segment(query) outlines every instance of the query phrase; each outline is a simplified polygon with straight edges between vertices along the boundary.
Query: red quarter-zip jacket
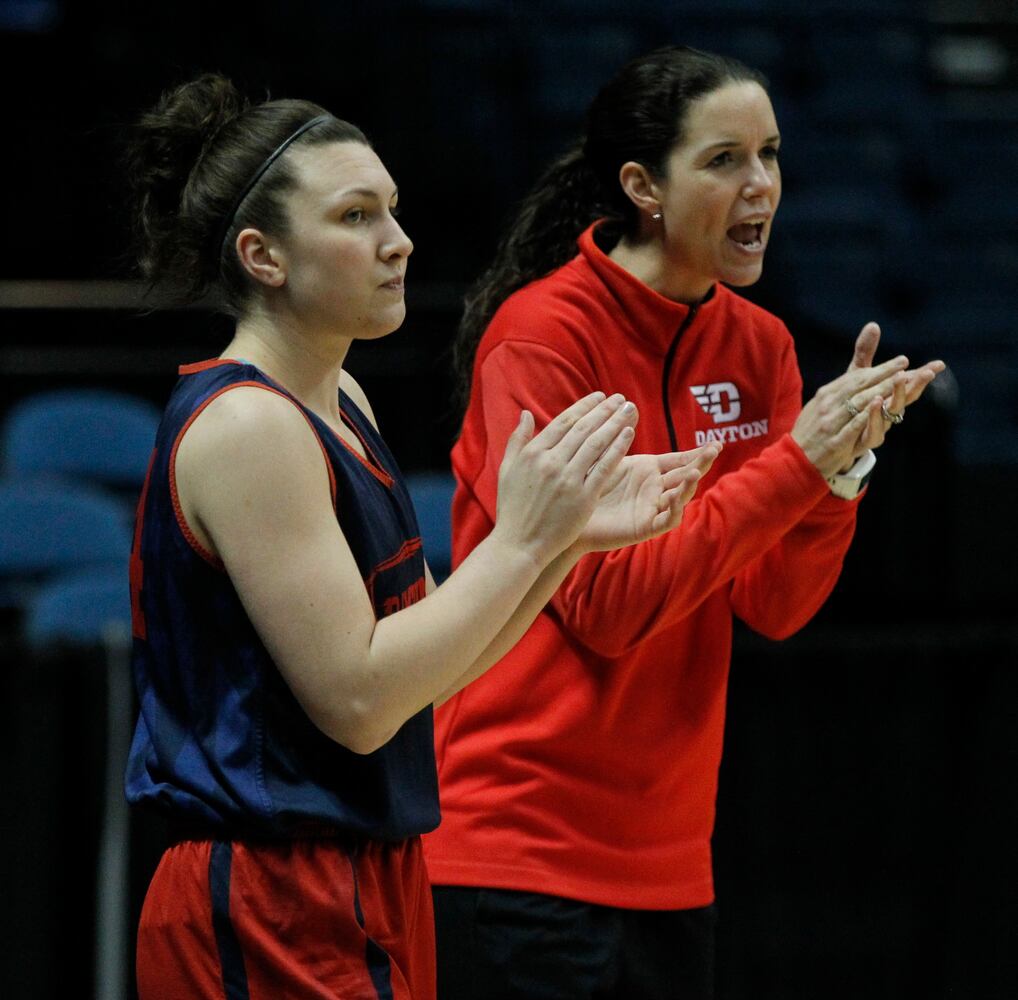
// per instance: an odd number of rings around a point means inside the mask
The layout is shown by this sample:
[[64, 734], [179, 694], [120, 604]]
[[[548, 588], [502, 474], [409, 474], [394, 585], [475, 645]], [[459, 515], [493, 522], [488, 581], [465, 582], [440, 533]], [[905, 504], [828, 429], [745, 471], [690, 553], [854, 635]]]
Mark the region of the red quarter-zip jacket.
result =
[[801, 407], [801, 382], [790, 334], [778, 319], [719, 284], [697, 308], [665, 299], [615, 263], [596, 245], [593, 226], [579, 238], [579, 255], [560, 269], [518, 291], [501, 306], [481, 341], [464, 429], [451, 454], [457, 485], [453, 508], [455, 561], [460, 561], [493, 528], [499, 462], [522, 407], [533, 411], [539, 428], [573, 401], [595, 390], [623, 393], [640, 407], [633, 453], [662, 453], [721, 438], [726, 445], [677, 529], [645, 543], [583, 557], [521, 641], [500, 663], [445, 704], [435, 717], [443, 824], [424, 840], [433, 883], [527, 890], [626, 908], [677, 909], [708, 905], [714, 898], [710, 853], [734, 613], [766, 637], [783, 638], [802, 628], [831, 592], [853, 533], [857, 503], [833, 498], [824, 479], [788, 434]]

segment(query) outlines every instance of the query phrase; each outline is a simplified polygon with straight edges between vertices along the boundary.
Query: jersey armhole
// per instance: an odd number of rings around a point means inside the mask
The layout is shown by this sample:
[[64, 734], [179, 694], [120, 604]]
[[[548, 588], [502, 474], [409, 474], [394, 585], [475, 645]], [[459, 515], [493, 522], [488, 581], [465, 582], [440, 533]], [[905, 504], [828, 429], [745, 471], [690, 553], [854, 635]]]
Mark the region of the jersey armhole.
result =
[[176, 480], [175, 467], [178, 449], [188, 429], [209, 404], [228, 391], [242, 387], [252, 387], [271, 392], [290, 402], [305, 419], [322, 452], [328, 474], [332, 504], [336, 509], [337, 495], [335, 473], [326, 448], [307, 413], [286, 393], [260, 382], [251, 380], [233, 383], [223, 387], [212, 394], [191, 414], [174, 441], [168, 465], [168, 476], [171, 501], [176, 521], [184, 538], [197, 555], [217, 570], [225, 572], [225, 567], [221, 559], [200, 543], [187, 520], [180, 502]]

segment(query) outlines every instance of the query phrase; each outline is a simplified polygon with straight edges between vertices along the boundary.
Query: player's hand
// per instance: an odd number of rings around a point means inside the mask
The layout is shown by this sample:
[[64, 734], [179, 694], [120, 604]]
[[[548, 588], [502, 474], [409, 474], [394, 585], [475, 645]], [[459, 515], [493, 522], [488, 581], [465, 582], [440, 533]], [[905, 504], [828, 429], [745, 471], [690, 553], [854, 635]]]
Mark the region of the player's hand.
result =
[[542, 565], [574, 543], [605, 490], [613, 483], [616, 470], [631, 444], [638, 415], [635, 405], [617, 394], [607, 398], [600, 392], [586, 396], [558, 415], [535, 437], [533, 416], [527, 411], [522, 412], [520, 422], [509, 439], [499, 473], [496, 523], [493, 530], [504, 542], [527, 549]]
[[651, 538], [677, 527], [681, 520], [685, 506], [694, 496], [700, 479], [707, 473], [721, 450], [721, 444], [711, 444], [691, 451], [656, 455], [627, 455], [619, 464], [610, 482], [577, 540], [576, 547], [584, 551], [602, 551], [621, 547]]

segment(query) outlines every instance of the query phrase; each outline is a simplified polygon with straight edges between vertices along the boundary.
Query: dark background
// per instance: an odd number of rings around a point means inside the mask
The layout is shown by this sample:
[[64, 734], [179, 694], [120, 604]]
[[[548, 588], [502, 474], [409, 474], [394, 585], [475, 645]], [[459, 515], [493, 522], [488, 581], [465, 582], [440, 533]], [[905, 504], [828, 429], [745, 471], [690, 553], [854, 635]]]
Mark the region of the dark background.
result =
[[[25, 395], [64, 385], [102, 385], [165, 401], [178, 363], [216, 354], [230, 325], [204, 309], [144, 312], [128, 265], [117, 142], [124, 126], [168, 85], [210, 68], [224, 71], [253, 95], [308, 97], [364, 127], [401, 187], [402, 221], [416, 244], [408, 281], [409, 318], [400, 333], [354, 350], [350, 362], [406, 470], [445, 469], [458, 418], [451, 396], [449, 351], [462, 294], [493, 253], [501, 227], [544, 163], [578, 135], [583, 107], [625, 59], [667, 42], [683, 42], [739, 56], [768, 73], [783, 140], [784, 195], [763, 279], [748, 295], [782, 316], [795, 333], [808, 392], [843, 370], [863, 321], [882, 321], [886, 352], [904, 350], [916, 362], [942, 356], [951, 367], [884, 446], [840, 586], [813, 624], [781, 645], [737, 633], [715, 847], [720, 909], [719, 998], [1011, 998], [1018, 996], [1016, 875], [1016, 504], [1018, 493], [1018, 6], [1011, 0], [823, 0], [769, 3], [764, 0], [548, 0], [407, 0], [149, 4], [0, 0], [0, 82], [4, 96], [0, 261], [0, 416]], [[0, 995], [11, 999], [90, 995], [94, 870], [103, 764], [103, 675], [95, 652], [29, 653], [12, 619], [0, 638], [0, 766], [4, 777], [0, 925]], [[158, 826], [138, 818], [131, 837], [135, 909], [161, 842]]]

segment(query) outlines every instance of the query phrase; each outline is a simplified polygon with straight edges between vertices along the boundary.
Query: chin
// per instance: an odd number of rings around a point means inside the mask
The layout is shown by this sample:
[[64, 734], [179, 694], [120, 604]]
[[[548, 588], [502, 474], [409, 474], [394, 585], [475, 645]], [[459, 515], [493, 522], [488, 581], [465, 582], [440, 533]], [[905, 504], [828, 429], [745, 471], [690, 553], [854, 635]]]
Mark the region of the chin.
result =
[[358, 339], [371, 340], [380, 339], [396, 331], [402, 326], [406, 316], [406, 311], [404, 307], [398, 314], [379, 318], [378, 322], [364, 329]]
[[762, 266], [749, 270], [744, 269], [734, 270], [721, 276], [720, 280], [727, 285], [738, 288], [753, 286], [762, 276]]

